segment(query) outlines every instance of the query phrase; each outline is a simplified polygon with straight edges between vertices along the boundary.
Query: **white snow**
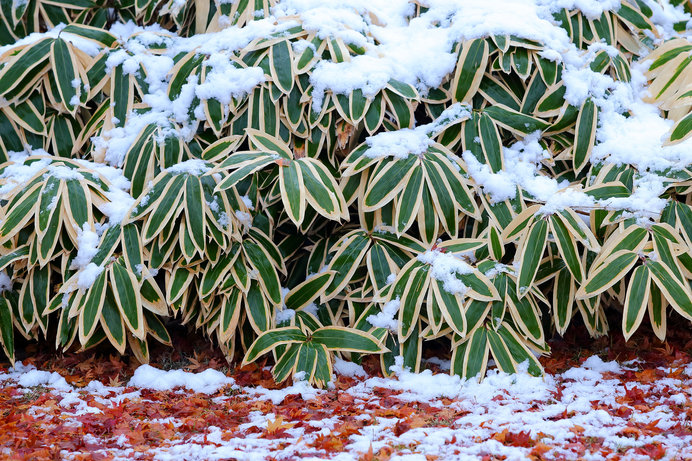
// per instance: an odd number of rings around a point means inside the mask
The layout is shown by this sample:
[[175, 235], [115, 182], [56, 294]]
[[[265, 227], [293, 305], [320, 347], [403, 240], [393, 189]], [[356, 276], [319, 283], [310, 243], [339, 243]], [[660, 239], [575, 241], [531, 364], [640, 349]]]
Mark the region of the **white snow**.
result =
[[364, 155], [370, 158], [379, 158], [391, 156], [397, 159], [404, 159], [411, 155], [420, 155], [425, 153], [434, 142], [432, 138], [454, 121], [462, 121], [470, 117], [470, 110], [468, 106], [456, 103], [444, 110], [438, 118], [431, 123], [417, 127], [413, 129], [405, 128], [396, 131], [382, 132], [367, 138], [365, 143], [369, 146]]
[[[33, 44], [45, 38], [60, 38], [68, 42], [73, 46], [92, 57], [96, 56], [103, 48], [102, 46], [93, 41], [77, 35], [68, 32], [64, 32], [65, 24], [60, 23], [50, 30], [43, 33], [34, 32], [23, 38], [11, 44], [0, 46], [0, 56], [16, 47]], [[29, 0], [19, 0], [19, 3], [26, 2]]]
[[283, 308], [285, 309], [279, 310], [277, 311], [275, 315], [275, 320], [277, 324], [277, 325], [286, 322], [290, 321], [295, 315], [296, 311], [292, 309], [288, 308]]
[[417, 155], [425, 153], [429, 147], [433, 142], [425, 131], [405, 128], [397, 131], [383, 132], [378, 134], [367, 139], [368, 149], [364, 155], [371, 158], [378, 158], [390, 155], [401, 160], [411, 155]]
[[98, 251], [99, 235], [95, 232], [91, 230], [88, 223], [84, 223], [82, 227], [78, 232], [77, 239], [77, 255], [73, 260], [70, 269], [82, 269], [91, 261]]
[[104, 268], [90, 261], [99, 250], [98, 245], [100, 241], [99, 235], [95, 232], [91, 230], [88, 223], [84, 223], [82, 229], [78, 230], [77, 243], [77, 255], [73, 260], [70, 269], [79, 271], [77, 277], [77, 288], [83, 290], [89, 289], [93, 284], [98, 276], [103, 272]]
[[383, 328], [393, 331], [397, 331], [398, 325], [397, 315], [400, 308], [400, 298], [398, 297], [395, 299], [391, 300], [384, 304], [381, 311], [377, 314], [368, 316], [366, 320], [374, 327]]
[[191, 159], [177, 164], [173, 166], [166, 169], [165, 171], [174, 175], [181, 174], [186, 174], [195, 176], [199, 176], [205, 173], [211, 169], [205, 161], [198, 159]]
[[207, 394], [212, 394], [218, 391], [222, 387], [235, 385], [235, 381], [222, 373], [211, 368], [199, 373], [190, 373], [179, 370], [163, 370], [155, 368], [149, 365], [141, 365], [130, 380], [128, 385], [136, 387], [152, 389], [160, 391], [171, 390], [180, 387], [196, 392]]
[[8, 153], [10, 163], [6, 164], [4, 169], [0, 175], [0, 197], [5, 198], [18, 191], [19, 186], [24, 186], [37, 174], [50, 165], [51, 161], [46, 158], [41, 158], [28, 164], [25, 163], [29, 155], [49, 155], [46, 151], [33, 149], [32, 151], [12, 152]]
[[84, 266], [80, 271], [77, 276], [77, 288], [84, 290], [88, 289], [92, 286], [96, 279], [103, 271], [104, 267], [96, 265], [93, 261]]
[[12, 285], [12, 280], [4, 270], [0, 272], [0, 293], [1, 293], [10, 289]]
[[24, 365], [20, 362], [16, 362], [15, 366], [9, 369], [6, 373], [0, 372], [0, 382], [13, 381], [19, 385], [26, 388], [38, 386], [44, 386], [52, 388], [58, 391], [70, 391], [71, 387], [59, 373], [37, 370], [34, 366], [28, 365]]
[[280, 389], [267, 389], [261, 386], [259, 386], [252, 388], [245, 388], [246, 392], [259, 400], [267, 400], [276, 405], [281, 404], [287, 396], [298, 394], [305, 400], [312, 399], [325, 392], [313, 387], [306, 381], [300, 379], [299, 373], [294, 374], [294, 383], [290, 386]]
[[457, 274], [462, 275], [473, 273], [473, 267], [459, 257], [451, 253], [447, 253], [438, 249], [436, 250], [429, 250], [417, 256], [417, 260], [430, 265], [430, 277], [443, 283], [444, 290], [452, 294], [463, 296], [469, 288], [457, 277]]
[[367, 376], [367, 374], [361, 365], [359, 365], [353, 362], [347, 361], [337, 357], [334, 362], [333, 367], [334, 371], [339, 375], [351, 377], [359, 377], [363, 378]]

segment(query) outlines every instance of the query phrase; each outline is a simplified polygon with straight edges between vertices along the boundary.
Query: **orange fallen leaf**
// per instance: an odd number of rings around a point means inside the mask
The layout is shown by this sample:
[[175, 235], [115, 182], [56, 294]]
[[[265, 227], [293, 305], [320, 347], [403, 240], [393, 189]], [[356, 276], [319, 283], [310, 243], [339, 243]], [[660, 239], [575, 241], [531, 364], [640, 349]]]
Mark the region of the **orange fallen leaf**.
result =
[[533, 459], [543, 459], [543, 455], [547, 452], [551, 450], [551, 447], [541, 442], [538, 442], [533, 448], [529, 454], [529, 456]]
[[360, 461], [372, 461], [374, 460], [374, 456], [372, 443], [370, 443], [370, 446], [368, 452], [367, 452], [361, 456]]
[[288, 429], [296, 425], [296, 423], [284, 423], [284, 420], [282, 416], [280, 416], [273, 421], [269, 421], [267, 425], [267, 433], [271, 434], [280, 430], [284, 429]]
[[650, 369], [650, 368], [644, 370], [640, 372], [636, 372], [635, 374], [638, 380], [639, 381], [643, 383], [650, 383], [654, 381], [656, 381], [657, 377], [656, 369]]
[[586, 430], [581, 426], [577, 425], [574, 425], [573, 427], [569, 429], [570, 431], [577, 435], [582, 433]]
[[640, 430], [634, 427], [626, 427], [626, 428], [622, 430], [619, 434], [625, 437], [629, 437], [633, 436], [637, 440], [641, 434]]

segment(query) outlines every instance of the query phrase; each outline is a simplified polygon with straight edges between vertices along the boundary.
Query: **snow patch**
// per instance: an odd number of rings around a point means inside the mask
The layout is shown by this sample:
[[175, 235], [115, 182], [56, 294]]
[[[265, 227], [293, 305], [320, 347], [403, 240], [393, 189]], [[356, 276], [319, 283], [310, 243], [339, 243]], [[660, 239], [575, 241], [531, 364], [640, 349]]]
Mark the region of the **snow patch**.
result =
[[235, 386], [235, 381], [231, 378], [218, 371], [212, 369], [208, 369], [199, 373], [192, 373], [181, 370], [161, 370], [145, 364], [137, 368], [134, 374], [128, 383], [129, 386], [152, 389], [159, 391], [165, 391], [174, 389], [180, 387], [196, 392], [207, 394], [211, 394], [215, 393], [220, 389], [227, 386]]

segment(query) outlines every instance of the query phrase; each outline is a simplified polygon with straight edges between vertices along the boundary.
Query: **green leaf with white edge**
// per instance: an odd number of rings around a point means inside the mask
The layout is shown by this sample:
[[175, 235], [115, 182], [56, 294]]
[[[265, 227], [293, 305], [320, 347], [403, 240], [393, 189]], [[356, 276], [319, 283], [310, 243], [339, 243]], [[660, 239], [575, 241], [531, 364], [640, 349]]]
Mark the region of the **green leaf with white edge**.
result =
[[388, 83], [388, 88], [395, 92], [401, 96], [408, 99], [415, 99], [419, 96], [416, 90], [413, 86], [395, 79], [390, 79]]
[[604, 200], [612, 198], [621, 198], [628, 197], [632, 194], [625, 185], [618, 181], [613, 181], [606, 183], [599, 184], [590, 187], [584, 190], [585, 193], [597, 200]]
[[322, 388], [326, 387], [331, 380], [333, 369], [329, 352], [325, 346], [311, 343], [315, 348], [317, 353], [317, 358], [313, 380], [314, 383], [317, 387]]
[[640, 325], [647, 308], [650, 295], [651, 277], [650, 271], [647, 266], [643, 265], [638, 267], [634, 270], [629, 282], [626, 295], [622, 317], [622, 327], [623, 335], [626, 341], [628, 340]]
[[262, 291], [258, 282], [253, 279], [250, 284], [250, 288], [246, 294], [246, 299], [245, 308], [247, 317], [253, 330], [258, 334], [268, 330], [271, 326], [272, 318], [272, 313], [271, 306]]
[[72, 218], [71, 222], [75, 223], [81, 229], [84, 223], [90, 223], [93, 221], [92, 212], [85, 185], [82, 181], [75, 179], [70, 179], [66, 181], [68, 195], [68, 199], [66, 203], [67, 207]]
[[38, 202], [39, 196], [41, 189], [41, 184], [35, 184], [32, 188], [22, 194], [21, 200], [17, 202], [15, 206], [11, 207], [9, 211], [5, 216], [0, 229], [0, 243], [4, 243], [16, 234], [34, 215], [33, 211], [35, 206]]
[[507, 290], [509, 296], [508, 303], [511, 316], [517, 325], [524, 334], [538, 344], [544, 343], [544, 334], [541, 322], [540, 312], [531, 296], [526, 296], [519, 298], [514, 292], [514, 290]]
[[157, 202], [153, 211], [149, 216], [143, 230], [142, 236], [145, 243], [147, 243], [154, 239], [169, 222], [180, 210], [178, 206], [182, 198], [184, 191], [185, 175], [178, 175], [171, 181], [167, 185], [160, 199], [155, 199]]
[[272, 376], [277, 383], [280, 383], [286, 380], [292, 373], [295, 367], [300, 346], [299, 344], [289, 344], [276, 362], [272, 370]]
[[476, 203], [473, 192], [469, 188], [461, 175], [460, 165], [452, 160], [452, 155], [443, 149], [439, 150], [433, 144], [425, 156], [426, 162], [436, 164], [436, 170], [440, 172], [457, 204], [462, 212], [476, 219], [481, 219], [481, 215]]
[[290, 326], [288, 327], [278, 328], [269, 330], [259, 335], [248, 349], [243, 361], [243, 366], [254, 361], [259, 357], [281, 345], [296, 343], [302, 343], [307, 340], [307, 336], [298, 327]]
[[305, 217], [306, 193], [302, 172], [299, 163], [293, 161], [279, 168], [279, 181], [281, 193], [281, 198], [286, 212], [292, 221], [299, 227]]
[[688, 139], [692, 136], [692, 112], [690, 112], [675, 123], [675, 124], [671, 130], [669, 140], [669, 144], [675, 144], [680, 143]]
[[259, 245], [251, 241], [247, 240], [243, 243], [243, 248], [250, 263], [258, 272], [260, 284], [271, 301], [276, 305], [280, 304], [282, 300], [281, 291], [278, 275], [274, 266], [271, 262], [268, 256]]
[[599, 252], [601, 248], [595, 236], [584, 221], [579, 216], [576, 212], [569, 208], [566, 208], [558, 213], [570, 232], [583, 244], [590, 250], [594, 252]]
[[130, 272], [120, 263], [116, 261], [109, 269], [110, 281], [118, 308], [130, 331], [135, 337], [144, 340], [146, 334], [143, 316], [143, 309], [141, 297], [139, 290], [139, 283], [134, 275]]
[[478, 129], [481, 147], [486, 159], [488, 165], [493, 173], [502, 170], [504, 163], [502, 142], [498, 130], [490, 116], [482, 112], [478, 118]]
[[0, 342], [6, 355], [10, 360], [13, 365], [14, 363], [15, 355], [14, 342], [14, 338], [13, 315], [11, 306], [5, 297], [0, 297]]
[[503, 338], [496, 332], [491, 329], [486, 329], [488, 341], [490, 348], [490, 350], [497, 365], [500, 370], [506, 373], [516, 373], [517, 369], [517, 364], [514, 360]]
[[185, 199], [185, 208], [187, 219], [187, 224], [190, 230], [190, 234], [198, 251], [203, 252], [205, 248], [206, 224], [204, 208], [205, 204], [204, 196], [202, 190], [202, 185], [199, 178], [190, 174], [186, 180]]
[[436, 241], [439, 235], [439, 220], [436, 214], [435, 206], [433, 202], [432, 195], [427, 184], [425, 183], [422, 198], [422, 202], [419, 211], [417, 220], [418, 226], [418, 230], [424, 242], [428, 244], [431, 244]]
[[337, 220], [341, 214], [341, 205], [335, 194], [322, 182], [318, 172], [313, 164], [305, 159], [300, 159], [295, 163], [300, 163], [300, 169], [304, 186], [305, 194], [305, 198], [315, 211], [329, 219]]
[[479, 300], [488, 301], [499, 300], [500, 298], [497, 290], [490, 280], [478, 271], [476, 270], [468, 273], [458, 273], [457, 276], [471, 291], [467, 292], [466, 296]]
[[463, 371], [462, 376], [468, 379], [475, 377], [480, 381], [485, 373], [490, 349], [487, 336], [487, 330], [484, 328], [477, 328], [472, 334], [468, 342], [463, 362]]
[[230, 169], [241, 169], [249, 165], [253, 165], [259, 161], [275, 162], [281, 158], [281, 157], [274, 153], [251, 151], [243, 151], [241, 152], [234, 152], [224, 157], [222, 161], [218, 164], [217, 169], [221, 170]]
[[165, 345], [170, 346], [172, 345], [170, 336], [164, 324], [158, 316], [146, 310], [145, 309], [144, 313], [147, 326], [147, 332], [151, 335], [158, 341]]
[[444, 283], [438, 280], [432, 280], [430, 284], [439, 308], [446, 322], [455, 332], [461, 336], [465, 336], [467, 331], [466, 318], [461, 298], [460, 296], [448, 292], [444, 287]]
[[563, 268], [554, 279], [553, 292], [553, 313], [555, 326], [558, 333], [563, 336], [571, 320], [573, 312], [575, 297], [576, 287], [573, 280], [573, 276], [567, 268]]
[[497, 124], [506, 129], [521, 136], [527, 135], [536, 131], [545, 131], [550, 125], [541, 119], [527, 115], [502, 105], [494, 105], [484, 109], [484, 113], [490, 116]]
[[460, 56], [457, 64], [452, 86], [454, 101], [463, 102], [470, 102], [477, 91], [486, 69], [489, 53], [489, 46], [487, 40], [483, 39], [475, 39], [477, 40], [466, 41], [462, 43]]
[[220, 316], [221, 320], [219, 328], [219, 341], [223, 343], [228, 342], [232, 337], [236, 329], [240, 315], [242, 298], [240, 290], [235, 289], [230, 292], [227, 298], [223, 300]]
[[141, 266], [143, 263], [144, 258], [143, 257], [142, 244], [139, 231], [137, 227], [133, 222], [122, 227], [122, 232], [121, 245], [123, 249], [123, 255], [127, 264], [127, 267], [133, 272], [141, 272]]
[[399, 341], [404, 342], [411, 334], [418, 320], [424, 297], [426, 294], [431, 278], [428, 273], [427, 269], [421, 266], [414, 269], [406, 286], [401, 297], [401, 305], [399, 311]]
[[655, 334], [661, 341], [665, 340], [667, 325], [667, 317], [666, 312], [668, 304], [665, 300], [663, 295], [657, 284], [652, 283], [650, 288], [651, 292], [650, 299], [648, 303], [648, 312], [651, 326]]
[[490, 226], [488, 230], [487, 242], [488, 250], [492, 258], [497, 261], [501, 260], [504, 254], [504, 246], [503, 242], [501, 238], [501, 234], [495, 226]]
[[692, 320], [692, 294], [688, 284], [684, 284], [671, 273], [670, 269], [659, 262], [649, 260], [645, 263], [649, 269], [654, 281], [668, 301], [678, 313], [689, 320]]
[[315, 376], [318, 356], [317, 351], [317, 347], [310, 343], [304, 343], [299, 346], [300, 347], [297, 358], [294, 373], [304, 372], [303, 379], [312, 384]]
[[[115, 36], [108, 32], [100, 28], [91, 26], [86, 24], [69, 24], [63, 28], [61, 32], [76, 35], [97, 43], [106, 47], [111, 47], [118, 40]], [[93, 2], [89, 1], [87, 2], [79, 2], [83, 5], [93, 6]]]
[[133, 80], [130, 75], [125, 73], [123, 69], [123, 63], [114, 67], [111, 73], [111, 105], [116, 126], [123, 127], [125, 124], [127, 116], [132, 106], [134, 98], [134, 89]]
[[[74, 113], [76, 106], [75, 101], [77, 98], [77, 89], [81, 87], [81, 82], [77, 77], [77, 72], [75, 59], [66, 42], [60, 38], [55, 39], [51, 48], [51, 62], [61, 98], [63, 103], [69, 112]], [[76, 89], [73, 85], [76, 78], [80, 84]]]
[[292, 53], [288, 39], [277, 41], [269, 50], [269, 55], [270, 69], [273, 83], [279, 87], [284, 94], [290, 93], [294, 83], [292, 60]]
[[411, 155], [403, 159], [397, 159], [389, 161], [369, 182], [366, 195], [365, 194], [363, 211], [375, 211], [393, 199], [406, 185], [413, 172], [418, 159], [416, 155]]
[[263, 231], [256, 227], [248, 229], [248, 235], [251, 236], [254, 241], [259, 244], [280, 272], [285, 273], [286, 269], [284, 262], [284, 259], [279, 249], [269, 236], [266, 235]]
[[590, 298], [603, 292], [622, 279], [627, 272], [634, 266], [638, 259], [638, 254], [634, 252], [626, 250], [620, 250], [613, 254], [597, 268], [589, 276], [578, 290], [576, 296], [577, 299], [583, 299]]
[[522, 235], [527, 228], [530, 229], [533, 223], [536, 218], [535, 214], [540, 209], [540, 205], [534, 205], [525, 209], [515, 216], [511, 218], [511, 220], [507, 226], [503, 229], [502, 236], [502, 240], [507, 243], [514, 241]]
[[251, 143], [259, 150], [263, 152], [276, 154], [285, 160], [293, 160], [293, 153], [287, 144], [280, 139], [266, 134], [261, 131], [254, 129], [248, 128], [245, 130]]
[[456, 237], [458, 233], [458, 209], [453, 192], [440, 167], [437, 163], [427, 161], [423, 161], [425, 179], [428, 186], [437, 215], [440, 219], [445, 229], [450, 236]]
[[0, 256], [0, 271], [4, 270], [11, 264], [19, 260], [27, 258], [29, 254], [30, 249], [28, 245], [24, 245], [4, 255]]
[[25, 47], [18, 55], [14, 56], [12, 60], [0, 69], [0, 96], [7, 96], [7, 93], [18, 85], [22, 83], [26, 76], [38, 67], [43, 67], [48, 59], [54, 38], [45, 38]]
[[652, 233], [653, 241], [653, 245], [657, 260], [663, 264], [678, 280], [685, 281], [680, 265], [676, 256], [676, 252], [673, 247], [673, 243], [655, 232]]
[[335, 273], [332, 271], [325, 271], [311, 277], [290, 290], [285, 296], [284, 301], [287, 307], [294, 310], [299, 310], [307, 306], [311, 303], [326, 290]]
[[174, 176], [167, 174], [157, 176], [150, 188], [147, 188], [146, 193], [143, 193], [138, 197], [130, 211], [127, 222], [134, 220], [144, 215], [157, 205], [164, 192], [169, 184], [174, 178], [179, 181], [185, 178], [178, 176]]
[[[329, 192], [330, 197], [334, 204], [336, 210], [338, 210], [342, 219], [348, 219], [348, 211], [346, 201], [342, 189], [336, 179], [323, 163], [313, 158], [305, 157], [301, 162], [309, 166], [309, 168], [322, 185], [326, 187]], [[308, 195], [316, 195], [316, 191], [308, 190]], [[317, 197], [313, 197], [313, 201], [317, 201]]]
[[60, 210], [53, 201], [57, 195], [61, 190], [61, 181], [53, 176], [49, 176], [44, 185], [41, 193], [36, 223], [37, 223], [37, 229], [39, 233], [45, 233], [48, 227], [50, 220], [54, 213], [60, 212]]
[[323, 297], [330, 297], [345, 287], [361, 263], [369, 247], [370, 240], [365, 232], [358, 232], [346, 240], [344, 242], [335, 255], [330, 263], [329, 269], [335, 273], [331, 283]]
[[396, 230], [399, 235], [406, 231], [410, 226], [414, 224], [417, 213], [420, 206], [423, 187], [423, 171], [420, 166], [416, 166], [408, 180], [402, 194], [397, 201], [396, 210]]
[[565, 263], [577, 282], [581, 283], [584, 275], [581, 259], [578, 252], [576, 240], [570, 232], [560, 217], [560, 215], [552, 215], [550, 218], [550, 228], [556, 243]]
[[239, 144], [243, 138], [241, 135], [232, 135], [230, 136], [222, 137], [205, 148], [201, 155], [202, 159], [209, 162], [216, 162], [224, 160], [224, 161], [232, 155], [232, 153]]
[[525, 343], [525, 342], [507, 323], [503, 323], [497, 331], [497, 333], [503, 341], [513, 360], [517, 364], [527, 363], [528, 365], [527, 371], [534, 376], [541, 376], [543, 373], [543, 367], [537, 359], [534, 354]]
[[98, 250], [90, 261], [97, 265], [103, 265], [105, 261], [109, 259], [115, 250], [116, 247], [120, 241], [122, 234], [122, 228], [119, 224], [114, 226], [110, 227], [102, 234], [98, 246]]
[[548, 230], [548, 223], [546, 219], [538, 217], [529, 231], [527, 236], [522, 243], [521, 252], [518, 260], [520, 263], [517, 285], [517, 294], [521, 297], [525, 296], [529, 291], [532, 286], [546, 246]]
[[588, 162], [595, 143], [596, 133], [596, 129], [598, 118], [598, 109], [592, 99], [588, 98], [581, 106], [576, 126], [575, 142], [574, 147], [574, 169], [577, 174], [581, 171]]
[[324, 345], [329, 351], [346, 351], [360, 353], [381, 353], [385, 351], [384, 346], [374, 337], [369, 333], [351, 328], [332, 326], [328, 326], [317, 329], [312, 333], [311, 338], [313, 342]]
[[103, 270], [98, 276], [93, 284], [90, 288], [83, 306], [80, 310], [79, 321], [79, 333], [80, 343], [84, 345], [93, 334], [98, 324], [106, 294], [107, 282], [107, 271]]
[[615, 253], [625, 250], [639, 253], [643, 248], [649, 239], [649, 232], [644, 228], [635, 225], [631, 225], [622, 231], [618, 230], [612, 233], [608, 238], [604, 244], [601, 251], [593, 262], [591, 268], [592, 271], [599, 267], [603, 262], [607, 260]]

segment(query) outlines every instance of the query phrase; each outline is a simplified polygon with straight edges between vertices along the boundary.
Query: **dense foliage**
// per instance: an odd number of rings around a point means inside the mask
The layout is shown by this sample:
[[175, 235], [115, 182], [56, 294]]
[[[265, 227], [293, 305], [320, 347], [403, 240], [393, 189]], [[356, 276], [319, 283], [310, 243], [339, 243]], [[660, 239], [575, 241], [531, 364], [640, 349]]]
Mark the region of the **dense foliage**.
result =
[[[692, 43], [685, 39], [686, 22], [659, 23], [663, 11], [685, 17], [689, 3], [625, 0], [595, 12], [560, 8], [547, 1], [534, 2], [547, 33], [522, 33], [521, 23], [502, 32], [490, 19], [482, 31], [463, 31], [464, 2], [396, 2], [404, 13], [340, 1], [332, 13], [309, 2], [133, 0], [16, 0], [1, 3], [0, 21], [0, 217], [1, 269], [0, 336], [5, 353], [14, 361], [14, 334], [37, 340], [55, 337], [57, 348], [89, 348], [104, 341], [147, 362], [149, 339], [170, 343], [165, 323], [174, 318], [218, 342], [231, 360], [239, 347], [247, 362], [271, 352], [276, 360], [273, 373], [279, 382], [298, 372], [321, 387], [331, 379], [333, 352], [359, 360], [360, 354], [379, 353], [385, 374], [400, 354], [406, 366], [420, 370], [423, 342], [436, 340], [452, 350], [452, 372], [467, 377], [484, 374], [490, 354], [500, 369], [514, 372], [523, 361], [534, 375], [543, 371], [535, 355], [549, 353], [545, 335], [564, 332], [577, 314], [594, 336], [608, 334], [605, 308], [621, 310], [623, 334], [630, 337], [647, 314], [656, 335], [665, 338], [668, 307], [692, 320], [692, 208], [689, 172], [692, 125]], [[402, 50], [393, 50], [382, 24], [412, 29], [427, 20], [429, 34], [447, 33], [448, 49], [428, 51], [440, 66], [417, 74], [396, 66]], [[648, 79], [655, 110], [636, 93]], [[644, 133], [652, 120], [669, 133], [663, 145], [658, 132]], [[643, 139], [654, 140], [639, 157], [629, 151]]]

